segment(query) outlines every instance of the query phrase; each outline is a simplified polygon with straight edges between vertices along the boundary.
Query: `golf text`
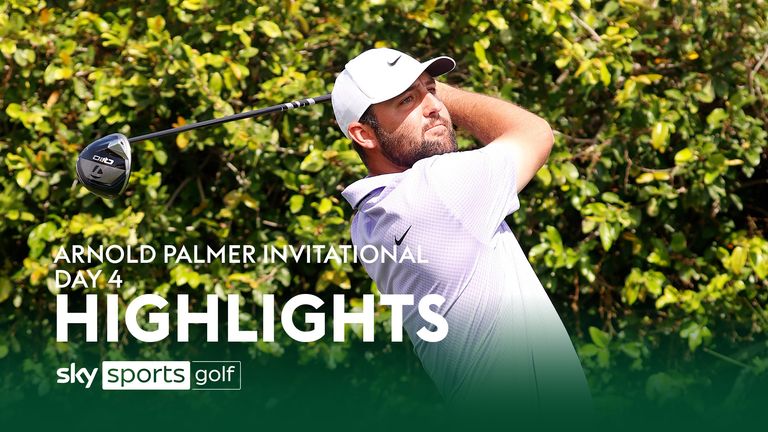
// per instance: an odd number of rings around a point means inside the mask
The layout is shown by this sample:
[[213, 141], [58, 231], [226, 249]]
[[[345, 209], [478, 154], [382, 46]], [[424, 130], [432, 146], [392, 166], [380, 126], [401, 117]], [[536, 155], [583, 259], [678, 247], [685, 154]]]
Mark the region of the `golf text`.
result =
[[[120, 338], [120, 317], [124, 315], [125, 325], [130, 335], [142, 342], [158, 342], [170, 336], [169, 323], [171, 312], [163, 311], [169, 304], [166, 299], [156, 294], [146, 294], [140, 295], [127, 304], [124, 314], [120, 313], [119, 308], [122, 301], [118, 294], [105, 294], [105, 302], [100, 302], [98, 294], [85, 294], [85, 312], [70, 310], [68, 294], [57, 294], [56, 312], [56, 338], [58, 342], [69, 342], [69, 326], [85, 325], [86, 342], [95, 342], [99, 340], [99, 322], [106, 324], [106, 342], [117, 342]], [[424, 295], [416, 306], [412, 294], [381, 294], [378, 299], [379, 305], [389, 307], [391, 314], [391, 342], [403, 342], [402, 329], [404, 313], [418, 313], [430, 328], [423, 326], [417, 331], [418, 337], [427, 342], [439, 342], [447, 336], [448, 323], [442, 315], [431, 309], [432, 305], [439, 309], [445, 301], [445, 297], [435, 294]], [[323, 300], [313, 294], [301, 294], [288, 299], [280, 309], [280, 321], [282, 329], [288, 336], [299, 342], [315, 342], [325, 335], [326, 318], [324, 312], [317, 312], [324, 304]], [[227, 297], [227, 341], [232, 342], [255, 342], [260, 339], [267, 342], [275, 341], [275, 300], [273, 294], [263, 294], [262, 299], [262, 321], [261, 336], [258, 330], [240, 330], [240, 295], [230, 293]], [[177, 298], [176, 323], [178, 342], [189, 342], [189, 325], [201, 325], [206, 327], [207, 342], [219, 341], [219, 296], [212, 294], [206, 295], [205, 312], [190, 312], [189, 295], [179, 294]], [[334, 294], [332, 312], [333, 342], [344, 342], [346, 324], [361, 324], [364, 342], [373, 342], [375, 323], [375, 295], [363, 294], [361, 312], [346, 312], [345, 307], [346, 300], [344, 294]], [[296, 309], [309, 307], [316, 312], [305, 312], [298, 326], [293, 315], [303, 315]], [[155, 307], [157, 311], [145, 311], [145, 307]], [[139, 321], [148, 323], [143, 326]], [[107, 309], [99, 311], [100, 307]]]
[[[241, 372], [241, 366], [240, 361], [103, 361], [101, 371], [101, 386], [103, 390], [240, 390], [242, 381]], [[81, 385], [88, 390], [94, 383], [100, 368], [78, 367], [74, 362], [66, 367], [59, 368], [56, 372], [58, 384], [66, 384]]]

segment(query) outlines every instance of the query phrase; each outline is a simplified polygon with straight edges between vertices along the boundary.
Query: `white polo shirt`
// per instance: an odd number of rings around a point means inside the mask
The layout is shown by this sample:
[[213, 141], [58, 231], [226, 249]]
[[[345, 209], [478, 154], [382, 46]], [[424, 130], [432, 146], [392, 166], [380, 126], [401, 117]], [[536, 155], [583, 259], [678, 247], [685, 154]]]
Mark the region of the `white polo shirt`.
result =
[[[563, 403], [589, 403], [589, 393], [579, 360], [562, 322], [504, 218], [519, 208], [515, 182], [515, 163], [511, 149], [503, 144], [492, 144], [477, 150], [440, 155], [421, 160], [405, 172], [364, 178], [347, 187], [342, 194], [356, 211], [351, 225], [351, 237], [358, 250], [366, 245], [391, 249], [397, 242], [415, 252], [418, 248], [427, 264], [408, 261], [363, 264], [383, 294], [414, 294], [415, 306], [404, 308], [404, 326], [424, 367], [446, 399], [453, 401], [502, 397], [531, 408]], [[432, 327], [419, 315], [416, 304], [426, 294], [439, 294], [446, 300], [438, 311], [449, 323], [448, 335], [442, 342], [425, 342], [415, 334], [423, 326]]]

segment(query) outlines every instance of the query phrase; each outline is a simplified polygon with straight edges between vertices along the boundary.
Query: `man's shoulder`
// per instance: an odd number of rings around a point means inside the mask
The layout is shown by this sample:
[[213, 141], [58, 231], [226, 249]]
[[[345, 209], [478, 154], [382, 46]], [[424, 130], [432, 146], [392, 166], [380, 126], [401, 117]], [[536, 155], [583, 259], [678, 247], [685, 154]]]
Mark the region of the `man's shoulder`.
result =
[[410, 168], [402, 172], [365, 177], [349, 185], [342, 193], [353, 209], [358, 210], [363, 203], [380, 201], [391, 195], [398, 198], [390, 202], [397, 203], [401, 198], [411, 205], [428, 200], [431, 195], [443, 197], [469, 188], [472, 195], [480, 192], [476, 188], [468, 186], [479, 182], [484, 183], [485, 178], [492, 174], [488, 172], [499, 159], [507, 157], [506, 149], [490, 145], [478, 149], [435, 155], [418, 161]]
[[347, 187], [342, 191], [342, 195], [352, 207], [356, 211], [362, 203], [378, 192], [389, 186], [399, 178], [402, 173], [395, 173], [393, 174], [386, 174], [366, 177], [356, 181]]

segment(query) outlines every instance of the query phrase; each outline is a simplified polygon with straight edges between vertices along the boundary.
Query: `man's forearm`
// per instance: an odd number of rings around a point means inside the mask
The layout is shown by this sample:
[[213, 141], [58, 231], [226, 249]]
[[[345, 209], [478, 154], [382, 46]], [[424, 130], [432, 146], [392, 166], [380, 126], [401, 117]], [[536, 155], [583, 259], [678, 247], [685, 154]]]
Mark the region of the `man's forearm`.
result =
[[552, 132], [550, 126], [544, 119], [509, 102], [492, 97], [463, 90], [438, 82], [437, 87], [437, 96], [446, 106], [454, 123], [461, 128], [465, 129], [485, 145], [504, 135], [509, 135], [515, 138], [532, 144], [550, 141]]
[[508, 102], [495, 98], [454, 88], [438, 82], [437, 87], [437, 97], [442, 100], [456, 125], [467, 130], [484, 145], [490, 144], [507, 146], [514, 153], [516, 162], [516, 184], [518, 192], [522, 190], [546, 161], [553, 145], [553, 137], [552, 130], [547, 122], [540, 117]]

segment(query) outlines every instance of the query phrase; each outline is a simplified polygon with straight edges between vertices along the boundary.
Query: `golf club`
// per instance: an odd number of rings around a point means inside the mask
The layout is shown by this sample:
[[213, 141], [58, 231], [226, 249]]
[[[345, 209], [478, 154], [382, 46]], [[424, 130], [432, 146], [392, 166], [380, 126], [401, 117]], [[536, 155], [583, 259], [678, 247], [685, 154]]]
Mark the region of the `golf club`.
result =
[[331, 94], [308, 98], [224, 117], [213, 119], [155, 132], [130, 138], [118, 133], [107, 135], [93, 142], [84, 148], [79, 155], [76, 165], [76, 171], [79, 181], [91, 192], [103, 198], [114, 199], [126, 189], [131, 171], [131, 143], [178, 134], [186, 131], [259, 116], [324, 102], [331, 100]]

